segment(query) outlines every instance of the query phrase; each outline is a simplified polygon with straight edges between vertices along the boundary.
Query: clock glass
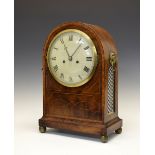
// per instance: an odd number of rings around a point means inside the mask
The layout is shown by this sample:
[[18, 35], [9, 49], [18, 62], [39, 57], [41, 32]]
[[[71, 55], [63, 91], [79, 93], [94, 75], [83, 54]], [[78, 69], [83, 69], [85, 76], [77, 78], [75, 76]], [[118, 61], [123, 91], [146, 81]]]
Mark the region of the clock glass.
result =
[[49, 69], [55, 80], [61, 84], [68, 87], [77, 87], [82, 85], [89, 81], [93, 75], [93, 72], [94, 74], [97, 63], [97, 54], [95, 46], [93, 42], [89, 36], [85, 33], [79, 30], [75, 29], [68, 29], [60, 32], [53, 38], [49, 46], [47, 56], [47, 60]]

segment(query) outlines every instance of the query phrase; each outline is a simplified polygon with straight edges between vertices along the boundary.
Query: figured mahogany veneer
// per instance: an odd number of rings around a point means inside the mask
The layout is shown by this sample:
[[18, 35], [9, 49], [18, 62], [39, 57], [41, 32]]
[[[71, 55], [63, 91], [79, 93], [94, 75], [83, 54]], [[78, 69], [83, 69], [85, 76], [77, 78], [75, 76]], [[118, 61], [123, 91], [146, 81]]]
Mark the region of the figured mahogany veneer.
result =
[[[115, 46], [114, 42], [112, 38], [106, 30], [98, 26], [79, 22], [69, 22], [58, 26], [50, 33], [45, 43], [43, 50], [43, 97], [43, 117], [39, 121], [39, 127], [48, 127], [55, 128], [72, 131], [91, 134], [101, 136], [108, 136], [113, 132], [121, 128], [122, 124], [122, 120], [118, 116], [118, 63], [116, 58], [115, 73], [115, 87], [114, 100], [115, 98], [114, 106], [115, 112], [108, 115], [107, 108], [107, 93], [108, 78], [109, 60], [109, 56], [111, 52], [115, 53], [117, 58], [117, 50]], [[67, 29], [77, 29], [82, 31], [86, 33], [92, 40], [95, 44], [98, 56], [98, 64], [95, 72], [91, 80], [87, 83], [79, 87], [66, 87], [58, 83], [52, 76], [48, 68], [47, 61], [46, 57], [49, 45], [54, 36], [61, 31]]]

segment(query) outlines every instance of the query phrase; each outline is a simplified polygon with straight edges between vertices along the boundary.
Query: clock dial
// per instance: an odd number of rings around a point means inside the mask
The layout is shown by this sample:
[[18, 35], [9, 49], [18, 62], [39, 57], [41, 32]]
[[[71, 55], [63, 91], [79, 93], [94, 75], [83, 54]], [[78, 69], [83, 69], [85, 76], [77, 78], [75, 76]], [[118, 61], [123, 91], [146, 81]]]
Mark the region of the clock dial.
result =
[[60, 83], [65, 86], [71, 87], [75, 87], [80, 86], [84, 84], [90, 80], [93, 75], [94, 72], [97, 64], [97, 55], [95, 46], [93, 42], [87, 34], [79, 30], [73, 29], [67, 29], [57, 34], [51, 42], [48, 49], [47, 58], [48, 66], [54, 78]]

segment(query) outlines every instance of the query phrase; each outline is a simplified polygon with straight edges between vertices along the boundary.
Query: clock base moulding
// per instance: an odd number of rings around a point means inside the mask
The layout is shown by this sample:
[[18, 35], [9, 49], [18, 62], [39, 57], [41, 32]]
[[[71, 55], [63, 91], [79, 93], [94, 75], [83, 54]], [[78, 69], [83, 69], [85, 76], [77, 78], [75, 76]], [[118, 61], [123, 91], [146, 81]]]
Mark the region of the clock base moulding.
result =
[[68, 131], [74, 131], [74, 132], [87, 134], [94, 135], [101, 138], [101, 141], [105, 143], [106, 142], [108, 141], [108, 136], [114, 133], [115, 132], [116, 134], [120, 134], [122, 130], [122, 120], [119, 118], [118, 117], [110, 121], [105, 124], [102, 123], [102, 121], [96, 121], [86, 120], [68, 119], [56, 117], [49, 116], [51, 117], [44, 117], [40, 119], [39, 120], [39, 129], [41, 133], [45, 133], [46, 131], [46, 127], [54, 128], [58, 129], [62, 129]]

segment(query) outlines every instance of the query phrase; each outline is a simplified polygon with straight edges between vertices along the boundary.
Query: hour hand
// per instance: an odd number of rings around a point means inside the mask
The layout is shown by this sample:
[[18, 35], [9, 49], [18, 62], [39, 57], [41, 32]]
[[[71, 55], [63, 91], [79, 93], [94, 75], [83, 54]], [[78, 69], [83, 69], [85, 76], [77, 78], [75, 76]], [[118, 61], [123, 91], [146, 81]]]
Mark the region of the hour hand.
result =
[[66, 46], [65, 45], [64, 43], [64, 48], [68, 56], [69, 56], [69, 53]]
[[66, 46], [64, 43], [64, 48], [68, 56], [68, 60], [71, 61], [72, 61], [72, 56], [70, 56]]

